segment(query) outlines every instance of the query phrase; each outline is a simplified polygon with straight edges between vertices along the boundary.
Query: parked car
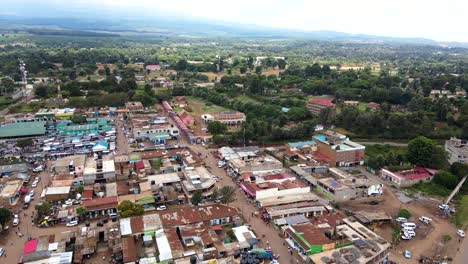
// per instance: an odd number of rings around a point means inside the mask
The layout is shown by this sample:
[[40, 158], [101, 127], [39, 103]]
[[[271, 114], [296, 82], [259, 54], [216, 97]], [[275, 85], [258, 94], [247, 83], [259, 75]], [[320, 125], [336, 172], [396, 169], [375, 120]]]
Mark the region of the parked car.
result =
[[78, 225], [78, 221], [77, 220], [73, 220], [69, 222], [65, 225], [68, 227], [78, 226], [76, 225]]
[[118, 217], [118, 214], [116, 213], [109, 213], [108, 216], [109, 214], [109, 218], [113, 219]]
[[448, 205], [446, 204], [442, 204], [438, 206], [440, 210], [445, 210], [450, 209]]
[[16, 217], [13, 219], [13, 226], [18, 226], [20, 222], [20, 219]]
[[399, 217], [395, 218], [395, 221], [398, 223], [406, 223], [408, 221], [407, 218], [403, 217]]
[[411, 240], [412, 238], [412, 237], [406, 234], [403, 234], [401, 237], [401, 239], [406, 240]]
[[407, 250], [406, 249], [403, 253], [403, 256], [407, 259], [411, 259], [412, 257], [411, 252]]
[[417, 234], [413, 231], [409, 230], [405, 231], [404, 230], [404, 235], [411, 237], [415, 237], [416, 235]]
[[419, 221], [423, 222], [427, 224], [428, 224], [433, 220], [430, 218], [425, 216], [421, 216], [419, 219]]
[[225, 166], [226, 164], [226, 162], [225, 161], [221, 161], [221, 159], [218, 163], [218, 167], [221, 168]]
[[34, 190], [32, 190], [29, 192], [29, 196], [33, 197], [35, 194]]
[[456, 232], [458, 236], [462, 238], [465, 237], [465, 232], [462, 230], [457, 230], [457, 232]]
[[4, 255], [5, 253], [5, 249], [4, 248], [0, 248], [0, 257]]
[[34, 181], [31, 186], [34, 188], [36, 188], [38, 183], [37, 181]]
[[71, 199], [69, 199], [65, 201], [64, 204], [64, 205], [71, 206], [73, 204], [73, 200]]
[[156, 209], [156, 210], [161, 211], [165, 210], [168, 208], [164, 205], [160, 205], [162, 206], [158, 206]]

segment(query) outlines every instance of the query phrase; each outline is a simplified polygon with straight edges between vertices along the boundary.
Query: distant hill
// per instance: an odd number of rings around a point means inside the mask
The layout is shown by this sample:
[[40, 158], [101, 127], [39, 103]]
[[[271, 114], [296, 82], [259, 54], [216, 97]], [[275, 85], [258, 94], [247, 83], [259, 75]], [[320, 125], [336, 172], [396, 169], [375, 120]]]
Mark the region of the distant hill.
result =
[[[468, 48], [468, 43], [452, 42], [438, 42], [430, 39], [420, 38], [403, 38], [357, 34], [352, 34], [340, 32], [323, 30], [324, 31], [307, 31], [280, 29], [254, 25], [237, 24], [217, 21], [188, 19], [177, 17], [178, 18], [160, 16], [150, 17], [128, 18], [109, 18], [83, 17], [30, 17], [10, 16], [0, 16], [0, 31], [5, 31], [15, 29], [20, 29], [28, 31], [34, 34], [43, 34], [79, 36], [115, 37], [131, 33], [139, 33], [159, 35], [177, 35], [223, 37], [268, 38], [294, 38], [336, 41], [361, 42], [366, 43], [385, 43], [383, 42], [424, 44], [431, 45], [442, 45], [452, 47], [461, 47]], [[71, 30], [72, 32], [62, 31], [64, 30]], [[92, 33], [85, 33], [88, 31]]]

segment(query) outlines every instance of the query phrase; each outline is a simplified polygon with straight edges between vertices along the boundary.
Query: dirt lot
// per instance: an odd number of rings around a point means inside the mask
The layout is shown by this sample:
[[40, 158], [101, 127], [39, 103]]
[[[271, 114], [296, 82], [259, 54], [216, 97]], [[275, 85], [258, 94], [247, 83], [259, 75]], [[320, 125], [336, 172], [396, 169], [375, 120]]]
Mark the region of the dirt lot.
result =
[[[370, 205], [365, 203], [361, 200], [357, 201], [352, 201], [342, 205], [343, 208], [353, 211], [361, 210], [365, 211], [384, 210], [395, 218], [400, 209], [406, 209], [410, 211], [412, 215], [410, 221], [417, 224], [416, 235], [414, 239], [408, 241], [402, 240], [393, 248], [390, 255], [390, 259], [398, 263], [418, 263], [420, 256], [428, 256], [432, 257], [436, 255], [454, 257], [460, 245], [460, 242], [456, 234], [456, 227], [447, 219], [442, 218], [437, 207], [438, 203], [432, 200], [414, 201], [408, 204], [402, 204], [394, 194], [393, 192], [387, 189], [382, 197], [372, 199], [382, 201], [377, 205]], [[391, 241], [391, 228], [389, 225], [375, 228], [377, 233], [389, 241]], [[421, 216], [427, 216], [433, 219], [432, 223], [427, 226], [417, 219]], [[403, 258], [401, 253], [405, 250], [410, 250], [412, 254], [413, 258], [409, 260]], [[444, 235], [449, 235], [452, 240], [444, 242]]]

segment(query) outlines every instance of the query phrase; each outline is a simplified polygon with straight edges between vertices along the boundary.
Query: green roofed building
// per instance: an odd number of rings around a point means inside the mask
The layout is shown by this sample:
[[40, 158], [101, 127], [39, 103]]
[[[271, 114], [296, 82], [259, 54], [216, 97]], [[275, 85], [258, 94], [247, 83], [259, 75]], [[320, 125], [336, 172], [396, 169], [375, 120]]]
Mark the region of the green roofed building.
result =
[[11, 123], [5, 124], [0, 126], [0, 138], [16, 138], [25, 137], [40, 136], [45, 135], [46, 131], [46, 121], [35, 121], [33, 122], [21, 122]]
[[103, 119], [99, 119], [97, 122], [95, 119], [91, 119], [87, 124], [75, 124], [71, 122], [62, 122], [58, 123], [56, 127], [58, 131], [65, 135], [72, 136], [78, 136], [82, 135], [91, 134], [91, 133], [95, 134], [101, 131], [107, 132], [108, 131], [112, 130], [112, 126], [107, 124], [107, 121]]

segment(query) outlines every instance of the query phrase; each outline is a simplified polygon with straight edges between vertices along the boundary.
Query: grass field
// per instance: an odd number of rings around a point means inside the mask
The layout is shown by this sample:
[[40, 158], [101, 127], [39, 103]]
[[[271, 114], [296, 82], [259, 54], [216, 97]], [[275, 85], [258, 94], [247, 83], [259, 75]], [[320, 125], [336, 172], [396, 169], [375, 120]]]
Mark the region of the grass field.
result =
[[247, 103], [247, 102], [250, 103], [261, 103], [257, 101], [257, 100], [246, 95], [242, 95], [237, 97], [236, 96], [235, 100]]
[[376, 144], [378, 145], [366, 145], [366, 151], [365, 155], [368, 156], [373, 156], [382, 155], [387, 153], [392, 152], [395, 156], [399, 154], [404, 155], [406, 152], [407, 148], [405, 147], [398, 147], [386, 145], [382, 145]]
[[210, 103], [200, 98], [190, 96], [186, 96], [189, 106], [191, 106], [194, 111], [195, 112], [199, 109], [201, 110], [201, 113], [195, 113], [193, 114], [197, 114], [210, 113], [225, 111], [229, 111], [229, 109], [219, 106]]
[[210, 81], [212, 82], [216, 80], [216, 77], [220, 78], [219, 79], [223, 77], [224, 76], [223, 74], [219, 74], [219, 76], [217, 73], [209, 72], [200, 72], [200, 74], [207, 76], [209, 80]]
[[455, 221], [456, 225], [462, 228], [466, 227], [468, 224], [468, 195], [464, 195], [458, 200], [457, 207], [457, 211], [455, 217]]
[[429, 195], [444, 197], [448, 196], [450, 194], [451, 190], [448, 189], [433, 182], [429, 182], [425, 183], [420, 183], [409, 187], [403, 188], [411, 192], [420, 192]]

